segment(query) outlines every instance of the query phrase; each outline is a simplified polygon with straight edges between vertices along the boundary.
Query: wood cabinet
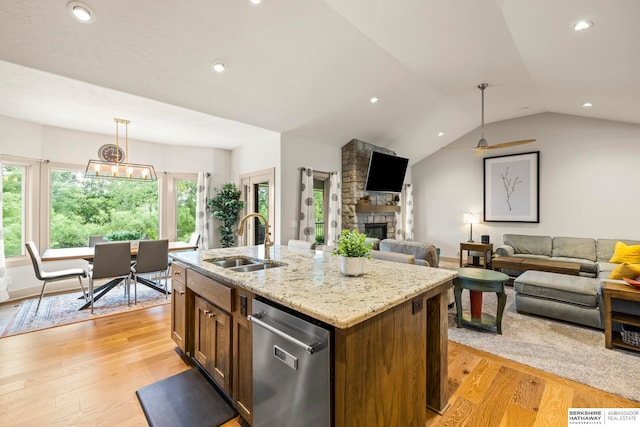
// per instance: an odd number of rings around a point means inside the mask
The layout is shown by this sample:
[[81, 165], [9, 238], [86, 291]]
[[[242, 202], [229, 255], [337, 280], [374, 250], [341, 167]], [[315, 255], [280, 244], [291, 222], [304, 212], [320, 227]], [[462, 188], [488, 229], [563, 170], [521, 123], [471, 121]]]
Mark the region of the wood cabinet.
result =
[[183, 353], [189, 354], [188, 324], [190, 320], [188, 314], [190, 305], [188, 305], [186, 287], [186, 268], [178, 263], [172, 263], [172, 287], [171, 300], [172, 304], [171, 321], [171, 337]]
[[252, 304], [254, 296], [251, 292], [239, 289], [237, 289], [234, 295], [234, 310], [232, 314], [233, 324], [233, 399], [236, 409], [243, 418], [252, 425], [253, 419], [253, 385], [252, 326], [250, 321], [248, 320], [247, 315], [252, 313]]
[[231, 395], [231, 324], [231, 316], [203, 298], [196, 296], [195, 300], [194, 321], [194, 357], [226, 393]]
[[640, 316], [632, 314], [613, 311], [612, 306], [612, 299], [618, 299], [622, 300], [633, 301], [640, 304], [640, 293], [625, 284], [613, 282], [605, 280], [602, 284], [602, 289], [604, 302], [605, 346], [610, 349], [616, 347], [622, 348], [628, 350], [640, 351], [639, 347], [626, 343], [622, 340], [621, 333], [613, 330], [613, 324], [626, 325], [640, 327]]

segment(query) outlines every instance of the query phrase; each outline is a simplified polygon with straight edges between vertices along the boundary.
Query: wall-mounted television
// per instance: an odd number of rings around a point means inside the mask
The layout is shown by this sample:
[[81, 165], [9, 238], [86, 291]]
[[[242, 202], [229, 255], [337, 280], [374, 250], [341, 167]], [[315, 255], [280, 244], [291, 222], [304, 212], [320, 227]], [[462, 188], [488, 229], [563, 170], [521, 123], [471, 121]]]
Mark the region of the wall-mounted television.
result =
[[366, 191], [379, 192], [401, 192], [408, 164], [408, 159], [375, 151], [373, 151], [370, 160], [365, 189]]

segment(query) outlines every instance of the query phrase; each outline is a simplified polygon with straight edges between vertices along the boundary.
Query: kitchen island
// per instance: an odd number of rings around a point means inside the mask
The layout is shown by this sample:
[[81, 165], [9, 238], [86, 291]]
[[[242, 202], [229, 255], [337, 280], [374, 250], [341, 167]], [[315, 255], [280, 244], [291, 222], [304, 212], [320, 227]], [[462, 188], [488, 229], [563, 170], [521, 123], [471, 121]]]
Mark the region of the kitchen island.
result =
[[[192, 330], [199, 321], [198, 308], [190, 312], [204, 293], [207, 314], [221, 307], [230, 313], [251, 314], [250, 301], [255, 295], [333, 327], [333, 417], [335, 426], [424, 425], [428, 408], [440, 413], [446, 409], [448, 398], [447, 369], [447, 291], [456, 273], [448, 270], [376, 260], [369, 261], [367, 274], [360, 277], [344, 277], [339, 272], [340, 259], [324, 252], [288, 249], [285, 245], [271, 248], [272, 259], [285, 265], [251, 272], [239, 272], [213, 264], [211, 260], [239, 256], [264, 259], [264, 246], [257, 246], [175, 253], [171, 255], [177, 263], [178, 271], [186, 277], [178, 278], [173, 294], [181, 296], [181, 280], [186, 283], [187, 292], [196, 294], [186, 298], [184, 343], [181, 347], [187, 354], [198, 354], [198, 338], [193, 336]], [[248, 384], [228, 377], [248, 370], [247, 361], [235, 360], [227, 378], [221, 375], [224, 388], [238, 405], [236, 394]], [[232, 340], [246, 342], [250, 327], [233, 329]], [[243, 417], [250, 419], [251, 401], [245, 398], [239, 410]], [[239, 359], [251, 355], [245, 347], [241, 352], [234, 343], [232, 354]], [[216, 290], [209, 293], [204, 277], [210, 279]]]

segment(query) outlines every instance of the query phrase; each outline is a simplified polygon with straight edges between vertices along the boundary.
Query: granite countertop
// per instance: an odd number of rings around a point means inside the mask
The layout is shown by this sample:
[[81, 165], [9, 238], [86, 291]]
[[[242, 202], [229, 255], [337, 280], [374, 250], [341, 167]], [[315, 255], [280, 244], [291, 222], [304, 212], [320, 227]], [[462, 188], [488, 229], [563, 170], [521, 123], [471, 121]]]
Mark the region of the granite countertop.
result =
[[450, 281], [456, 276], [456, 271], [377, 260], [368, 260], [366, 273], [359, 277], [346, 277], [340, 274], [340, 258], [320, 251], [299, 249], [289, 249], [285, 246], [277, 245], [271, 248], [271, 260], [287, 263], [283, 266], [252, 272], [235, 272], [206, 261], [206, 259], [240, 255], [264, 259], [264, 245], [257, 246], [178, 252], [169, 253], [171, 257], [208, 276], [232, 284], [341, 329], [346, 329], [417, 296], [437, 286]]

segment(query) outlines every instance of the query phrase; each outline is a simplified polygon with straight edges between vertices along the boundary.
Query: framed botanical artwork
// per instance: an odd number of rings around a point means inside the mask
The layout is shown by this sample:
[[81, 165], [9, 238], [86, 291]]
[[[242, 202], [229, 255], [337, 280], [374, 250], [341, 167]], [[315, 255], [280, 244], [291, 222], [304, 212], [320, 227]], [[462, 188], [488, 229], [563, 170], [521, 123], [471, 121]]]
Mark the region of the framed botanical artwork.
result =
[[539, 151], [533, 152], [484, 158], [484, 222], [516, 222], [539, 223]]

